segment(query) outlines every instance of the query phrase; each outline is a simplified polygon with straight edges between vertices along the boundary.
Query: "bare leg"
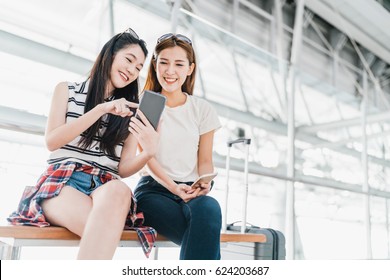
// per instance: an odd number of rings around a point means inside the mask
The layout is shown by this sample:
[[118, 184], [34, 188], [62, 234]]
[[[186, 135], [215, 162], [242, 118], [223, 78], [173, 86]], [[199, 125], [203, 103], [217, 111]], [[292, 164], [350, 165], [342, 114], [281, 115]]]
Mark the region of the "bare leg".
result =
[[53, 225], [61, 226], [66, 228], [78, 235], [81, 237], [90, 212], [92, 208], [92, 199], [88, 196], [73, 188], [65, 186], [61, 191], [59, 195], [50, 199], [43, 200], [42, 205], [43, 210], [45, 214], [46, 219]]
[[91, 194], [93, 206], [91, 210], [81, 239], [78, 259], [112, 259], [119, 242], [125, 223], [128, 212], [130, 208], [131, 198], [131, 190], [126, 184], [119, 180], [113, 180], [100, 187]]
[[66, 228], [78, 235], [81, 236], [80, 247], [78, 259], [112, 259], [124, 227], [126, 217], [130, 208], [131, 196], [131, 191], [126, 184], [118, 180], [113, 180], [101, 186], [89, 196], [82, 193], [71, 187], [64, 187], [58, 196], [53, 198], [44, 200], [42, 206], [46, 219], [53, 225], [61, 226]]

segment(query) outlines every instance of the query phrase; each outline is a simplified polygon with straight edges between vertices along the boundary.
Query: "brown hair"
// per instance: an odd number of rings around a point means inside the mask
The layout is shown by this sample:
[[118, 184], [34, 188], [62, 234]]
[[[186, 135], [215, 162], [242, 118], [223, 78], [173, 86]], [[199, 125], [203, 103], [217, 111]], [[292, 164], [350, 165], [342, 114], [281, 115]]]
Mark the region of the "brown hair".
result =
[[163, 40], [156, 45], [153, 56], [150, 63], [146, 80], [144, 90], [151, 90], [157, 92], [161, 92], [162, 88], [158, 81], [155, 68], [156, 66], [156, 62], [157, 58], [161, 51], [168, 48], [172, 48], [178, 46], [182, 48], [186, 53], [190, 64], [194, 63], [194, 68], [191, 75], [187, 76], [186, 80], [182, 86], [182, 91], [192, 95], [193, 93], [195, 81], [196, 71], [196, 59], [194, 50], [191, 44], [179, 39], [175, 36], [170, 37], [170, 38]]

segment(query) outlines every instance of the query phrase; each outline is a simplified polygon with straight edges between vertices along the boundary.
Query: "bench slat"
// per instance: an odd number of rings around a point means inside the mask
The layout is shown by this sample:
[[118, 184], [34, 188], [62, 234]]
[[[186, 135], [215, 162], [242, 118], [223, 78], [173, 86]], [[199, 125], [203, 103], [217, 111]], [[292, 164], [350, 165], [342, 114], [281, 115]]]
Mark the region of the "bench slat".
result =
[[[57, 227], [53, 226], [41, 228], [30, 226], [16, 226], [9, 225], [5, 226], [0, 226], [0, 237], [19, 239], [39, 239], [62, 240], [80, 240], [79, 236], [62, 227]], [[261, 243], [266, 242], [266, 236], [261, 234], [250, 234], [228, 233], [221, 233], [221, 242], [259, 242]], [[138, 240], [137, 233], [132, 230], [124, 230], [120, 239], [124, 241]], [[158, 234], [157, 241], [169, 241], [163, 236]]]

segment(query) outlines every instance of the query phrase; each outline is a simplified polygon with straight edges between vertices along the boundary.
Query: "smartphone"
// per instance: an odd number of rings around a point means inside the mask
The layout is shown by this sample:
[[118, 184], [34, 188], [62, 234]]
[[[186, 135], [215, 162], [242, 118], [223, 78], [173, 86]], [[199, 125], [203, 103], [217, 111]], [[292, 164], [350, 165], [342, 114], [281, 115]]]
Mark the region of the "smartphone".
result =
[[[139, 109], [145, 116], [154, 128], [156, 130], [163, 111], [165, 107], [166, 99], [166, 97], [161, 94], [152, 91], [146, 90], [145, 90], [141, 98], [139, 105]], [[140, 120], [141, 120], [137, 113], [135, 116], [136, 117]]]
[[219, 173], [215, 172], [213, 173], [205, 174], [200, 176], [191, 186], [193, 188], [199, 188], [201, 183], [208, 183], [212, 181], [217, 175]]

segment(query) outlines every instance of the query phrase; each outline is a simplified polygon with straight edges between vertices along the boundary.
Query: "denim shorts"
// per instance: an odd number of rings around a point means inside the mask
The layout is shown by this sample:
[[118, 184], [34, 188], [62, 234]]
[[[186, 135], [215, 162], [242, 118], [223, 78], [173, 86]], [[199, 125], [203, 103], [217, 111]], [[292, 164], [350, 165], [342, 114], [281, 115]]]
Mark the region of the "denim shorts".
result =
[[99, 176], [94, 175], [90, 174], [80, 171], [76, 171], [72, 173], [72, 174], [68, 181], [67, 181], [65, 185], [68, 186], [72, 187], [77, 190], [89, 196], [91, 193], [103, 184]]

